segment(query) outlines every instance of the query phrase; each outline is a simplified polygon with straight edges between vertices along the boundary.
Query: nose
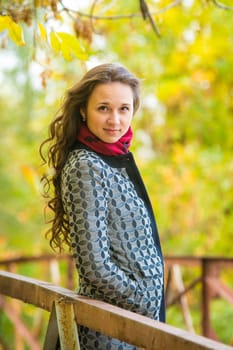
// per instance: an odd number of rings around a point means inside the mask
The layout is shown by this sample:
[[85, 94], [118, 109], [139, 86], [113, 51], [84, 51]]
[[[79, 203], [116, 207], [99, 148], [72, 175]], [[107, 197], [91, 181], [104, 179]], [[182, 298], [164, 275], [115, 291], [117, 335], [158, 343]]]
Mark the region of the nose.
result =
[[120, 121], [120, 116], [118, 111], [116, 110], [112, 110], [111, 115], [110, 113], [108, 121], [109, 123], [118, 124]]

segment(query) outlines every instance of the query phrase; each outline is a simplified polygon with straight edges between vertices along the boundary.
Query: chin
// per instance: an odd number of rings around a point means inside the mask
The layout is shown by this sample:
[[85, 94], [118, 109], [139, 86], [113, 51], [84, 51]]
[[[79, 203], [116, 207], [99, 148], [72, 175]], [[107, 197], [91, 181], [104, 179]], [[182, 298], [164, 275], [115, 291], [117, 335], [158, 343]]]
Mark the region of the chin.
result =
[[106, 137], [99, 137], [100, 139], [101, 140], [106, 143], [111, 143], [109, 144], [117, 142], [121, 137], [122, 136], [115, 137], [117, 136], [108, 137], [104, 136]]
[[104, 143], [113, 144], [118, 141], [116, 140], [102, 140]]

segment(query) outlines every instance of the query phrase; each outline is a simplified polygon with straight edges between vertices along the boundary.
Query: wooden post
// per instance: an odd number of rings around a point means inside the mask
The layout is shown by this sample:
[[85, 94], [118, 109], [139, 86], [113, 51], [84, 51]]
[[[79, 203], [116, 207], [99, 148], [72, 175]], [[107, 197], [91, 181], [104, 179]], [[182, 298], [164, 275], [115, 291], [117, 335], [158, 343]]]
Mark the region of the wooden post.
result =
[[211, 281], [216, 280], [218, 279], [219, 275], [219, 270], [217, 266], [206, 258], [203, 258], [202, 261], [202, 331], [204, 336], [213, 339], [217, 340], [217, 337], [213, 330], [211, 326], [211, 319], [210, 314], [211, 316], [210, 308], [211, 298], [216, 297], [217, 295], [215, 290], [211, 288]]
[[68, 300], [64, 298], [59, 299], [61, 300], [55, 301], [55, 305], [57, 320], [58, 328], [59, 332], [60, 344], [62, 350], [80, 350], [80, 348], [77, 327], [74, 312], [73, 303]]
[[55, 303], [53, 303], [52, 309], [50, 315], [48, 326], [46, 334], [44, 343], [43, 350], [55, 350], [57, 349], [57, 345], [59, 340], [59, 336], [57, 320], [55, 305]]
[[43, 350], [56, 350], [59, 343], [61, 350], [80, 350], [78, 334], [73, 307], [73, 303], [69, 301], [65, 298], [61, 298], [53, 303], [52, 311], [51, 312], [48, 326], [44, 345]]
[[207, 281], [208, 275], [208, 261], [205, 259], [203, 259], [202, 262], [202, 309], [202, 334], [207, 337], [210, 336], [210, 299], [208, 285]]
[[[193, 325], [191, 314], [189, 309], [188, 302], [186, 295], [181, 295], [180, 299], [180, 303], [184, 320], [186, 326], [189, 332], [195, 333], [195, 331]], [[178, 264], [175, 264], [173, 267], [173, 275], [175, 284], [177, 289], [179, 293], [181, 293], [185, 290], [181, 273], [180, 268]]]

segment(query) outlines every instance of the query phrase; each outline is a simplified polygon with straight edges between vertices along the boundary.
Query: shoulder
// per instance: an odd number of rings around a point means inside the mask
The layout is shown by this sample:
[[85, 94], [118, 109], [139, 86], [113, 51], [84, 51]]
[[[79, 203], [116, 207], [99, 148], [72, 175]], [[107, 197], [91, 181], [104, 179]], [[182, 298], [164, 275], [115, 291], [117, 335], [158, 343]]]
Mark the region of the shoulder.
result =
[[94, 173], [92, 172], [98, 173], [102, 176], [105, 176], [107, 171], [109, 167], [101, 158], [99, 155], [91, 151], [84, 149], [73, 149], [69, 154], [68, 158], [66, 162], [63, 170], [63, 174], [72, 173], [76, 173], [77, 175], [77, 171], [83, 174], [87, 174], [87, 173], [91, 175]]
[[92, 151], [85, 149], [76, 149], [72, 151], [71, 151], [68, 157], [66, 164], [75, 165], [86, 165], [91, 166], [95, 165], [97, 166], [106, 167], [107, 165], [100, 156], [96, 153]]

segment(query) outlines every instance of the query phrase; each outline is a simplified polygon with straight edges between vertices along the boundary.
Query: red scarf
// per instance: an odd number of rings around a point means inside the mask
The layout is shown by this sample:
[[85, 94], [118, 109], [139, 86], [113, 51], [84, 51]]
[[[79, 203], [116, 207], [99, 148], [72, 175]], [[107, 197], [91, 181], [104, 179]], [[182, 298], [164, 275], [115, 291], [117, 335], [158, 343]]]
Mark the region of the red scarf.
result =
[[89, 147], [89, 148], [97, 153], [101, 153], [100, 154], [112, 156], [121, 155], [128, 153], [133, 134], [131, 127], [130, 126], [128, 130], [117, 142], [113, 143], [108, 143], [104, 142], [95, 136], [88, 128], [85, 124], [82, 124], [79, 133], [77, 137], [78, 141]]

